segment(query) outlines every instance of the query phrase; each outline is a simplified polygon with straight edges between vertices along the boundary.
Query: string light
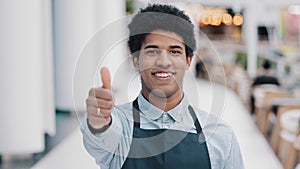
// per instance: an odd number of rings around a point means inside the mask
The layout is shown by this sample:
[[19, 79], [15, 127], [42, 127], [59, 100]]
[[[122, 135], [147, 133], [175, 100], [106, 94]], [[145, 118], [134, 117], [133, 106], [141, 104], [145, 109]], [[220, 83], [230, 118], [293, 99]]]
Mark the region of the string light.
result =
[[242, 25], [243, 21], [243, 16], [240, 14], [235, 14], [233, 18], [233, 24], [237, 26], [238, 26]]
[[222, 21], [225, 25], [231, 25], [232, 23], [232, 16], [230, 14], [226, 13], [227, 14], [223, 14]]
[[199, 24], [202, 25], [209, 25], [218, 26], [222, 24], [229, 25], [235, 24], [233, 25], [238, 26], [242, 25], [243, 21], [243, 17], [241, 14], [237, 14], [232, 17], [228, 12], [227, 14], [227, 10], [223, 8], [217, 8], [207, 7], [202, 14], [201, 18], [200, 16]]

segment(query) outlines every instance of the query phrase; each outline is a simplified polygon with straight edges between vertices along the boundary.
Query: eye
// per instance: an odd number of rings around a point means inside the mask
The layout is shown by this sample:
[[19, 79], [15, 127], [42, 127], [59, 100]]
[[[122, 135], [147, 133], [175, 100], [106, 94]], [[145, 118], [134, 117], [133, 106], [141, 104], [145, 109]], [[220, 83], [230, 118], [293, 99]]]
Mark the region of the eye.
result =
[[157, 50], [153, 49], [149, 49], [148, 51], [147, 49], [145, 53], [148, 55], [156, 55], [160, 52]]
[[171, 54], [175, 56], [181, 55], [183, 53], [179, 50], [171, 50], [169, 51], [170, 53]]

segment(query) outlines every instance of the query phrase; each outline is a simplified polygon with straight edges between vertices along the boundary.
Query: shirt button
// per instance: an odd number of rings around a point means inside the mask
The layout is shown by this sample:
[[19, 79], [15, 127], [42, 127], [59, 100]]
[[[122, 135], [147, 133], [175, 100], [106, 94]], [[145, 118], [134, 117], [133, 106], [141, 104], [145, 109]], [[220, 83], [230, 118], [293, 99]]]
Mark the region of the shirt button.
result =
[[164, 113], [163, 115], [163, 119], [165, 122], [168, 118], [168, 114]]
[[163, 129], [167, 129], [171, 126], [164, 124], [163, 124], [162, 127]]

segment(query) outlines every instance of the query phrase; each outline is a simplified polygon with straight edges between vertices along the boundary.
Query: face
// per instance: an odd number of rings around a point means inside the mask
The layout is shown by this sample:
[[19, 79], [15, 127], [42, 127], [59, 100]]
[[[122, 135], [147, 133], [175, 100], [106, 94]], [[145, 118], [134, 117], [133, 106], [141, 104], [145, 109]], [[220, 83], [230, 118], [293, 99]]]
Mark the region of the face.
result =
[[145, 97], [150, 96], [148, 95], [153, 94], [159, 97], [177, 97], [181, 99], [183, 93], [182, 90], [183, 80], [185, 72], [189, 67], [191, 62], [191, 57], [186, 57], [185, 46], [182, 37], [173, 32], [171, 32], [160, 30], [156, 30], [147, 35], [142, 45], [139, 57], [133, 57], [133, 61], [136, 68], [140, 71], [142, 83], [142, 92]]

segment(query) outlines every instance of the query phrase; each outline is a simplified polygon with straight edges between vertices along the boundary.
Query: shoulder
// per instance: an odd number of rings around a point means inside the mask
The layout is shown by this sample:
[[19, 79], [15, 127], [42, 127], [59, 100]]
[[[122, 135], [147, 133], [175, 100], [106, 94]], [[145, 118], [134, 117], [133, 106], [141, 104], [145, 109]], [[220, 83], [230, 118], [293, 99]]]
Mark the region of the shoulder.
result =
[[114, 107], [114, 111], [116, 111], [121, 112], [126, 114], [127, 113], [131, 112], [132, 110], [132, 102], [128, 102], [126, 103], [117, 105]]
[[[132, 122], [133, 117], [132, 116], [132, 102], [127, 102], [127, 103], [116, 105], [115, 106], [112, 113], [112, 116], [121, 120], [123, 121], [121, 122], [129, 121], [127, 122]], [[125, 119], [127, 120], [124, 120]]]
[[195, 111], [197, 117], [205, 133], [206, 131], [208, 135], [209, 134], [219, 134], [219, 133], [223, 135], [223, 133], [227, 135], [233, 132], [231, 126], [226, 122], [222, 120], [222, 113], [217, 113], [211, 112], [209, 113], [206, 111], [193, 107], [193, 108]]
[[213, 154], [213, 157], [211, 157], [212, 163], [214, 165], [221, 165], [220, 162], [223, 161], [222, 165], [223, 163], [224, 165], [226, 160], [229, 155], [232, 148], [232, 143], [235, 139], [234, 133], [232, 127], [226, 122], [221, 119], [222, 115], [217, 115], [213, 113], [209, 113], [205, 111], [198, 109], [194, 108], [197, 116], [201, 124], [204, 135], [207, 143], [208, 149], [210, 154]]

